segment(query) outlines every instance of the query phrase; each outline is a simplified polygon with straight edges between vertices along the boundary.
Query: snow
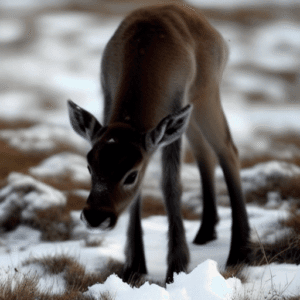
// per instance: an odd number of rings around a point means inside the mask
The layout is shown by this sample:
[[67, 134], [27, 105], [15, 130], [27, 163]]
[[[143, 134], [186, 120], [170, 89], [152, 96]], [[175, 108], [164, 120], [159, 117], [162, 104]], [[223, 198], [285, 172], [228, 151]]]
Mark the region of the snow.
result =
[[53, 206], [64, 206], [66, 203], [66, 197], [59, 191], [43, 183], [38, 181], [31, 177], [18, 173], [12, 172], [8, 178], [8, 185], [0, 191], [0, 215], [1, 225], [10, 220], [8, 219], [20, 212], [20, 216], [21, 220], [26, 221], [33, 219], [35, 212], [39, 210], [44, 210]]
[[110, 291], [116, 300], [124, 300], [129, 299], [136, 300], [141, 299], [150, 300], [154, 299], [177, 300], [195, 300], [201, 298], [209, 300], [231, 299], [234, 291], [233, 287], [240, 284], [239, 279], [229, 280], [225, 280], [218, 271], [216, 262], [211, 260], [207, 260], [194, 269], [190, 274], [179, 273], [174, 276], [174, 282], [167, 285], [166, 289], [163, 288], [155, 284], [150, 284], [147, 282], [137, 289], [133, 288], [126, 284], [119, 278], [115, 275], [111, 275], [104, 284], [96, 284], [89, 288], [88, 292], [83, 294], [93, 296], [97, 299], [98, 295], [105, 292]]
[[285, 264], [278, 265], [278, 264], [273, 263], [267, 266], [257, 267], [250, 267], [247, 271], [247, 275], [251, 277], [251, 283], [246, 283], [240, 293], [241, 294], [246, 292], [251, 293], [253, 299], [259, 299], [265, 297], [265, 299], [273, 299], [272, 296], [276, 294], [287, 297], [290, 296], [298, 295], [300, 290], [299, 285], [300, 267], [295, 265]]
[[1, 20], [0, 21], [0, 41], [4, 43], [10, 43], [15, 41], [19, 39], [24, 32], [22, 26], [22, 22], [15, 20], [3, 19]]
[[[72, 131], [67, 114], [66, 100], [70, 98], [100, 119], [103, 109], [99, 83], [100, 58], [105, 45], [120, 21], [119, 17], [108, 18], [84, 12], [46, 10], [31, 17], [34, 23], [28, 23], [27, 18], [8, 17], [8, 12], [35, 12], [42, 8], [62, 5], [61, 1], [33, 1], [5, 0], [0, 3], [4, 18], [0, 20], [0, 42], [9, 50], [2, 51], [0, 77], [3, 84], [0, 95], [0, 121], [28, 120], [38, 124], [28, 128], [0, 129], [0, 140], [24, 153], [48, 153], [57, 149], [63, 144], [68, 150], [51, 156], [28, 169], [28, 175], [11, 172], [4, 187], [0, 191], [0, 224], [4, 223], [20, 212], [20, 225], [13, 230], [0, 232], [0, 282], [12, 279], [13, 284], [27, 276], [37, 278], [39, 290], [57, 294], [62, 293], [66, 287], [62, 274], [50, 275], [39, 265], [22, 265], [27, 259], [68, 254], [84, 266], [87, 272], [99, 272], [111, 258], [124, 262], [124, 250], [128, 217], [127, 211], [120, 218], [114, 230], [107, 232], [88, 230], [80, 219], [80, 211], [71, 211], [73, 227], [70, 240], [62, 242], [46, 242], [41, 240], [41, 232], [23, 223], [33, 219], [37, 210], [66, 205], [66, 194], [39, 181], [52, 177], [62, 178], [69, 173], [73, 182], [87, 184], [90, 179], [86, 166], [85, 154], [90, 146]], [[225, 72], [222, 97], [224, 109], [235, 141], [242, 154], [248, 149], [271, 152], [270, 141], [256, 136], [257, 130], [271, 133], [300, 132], [299, 77], [299, 21], [285, 19], [247, 28], [230, 23], [215, 24], [228, 42], [231, 54], [228, 68]], [[237, 295], [251, 295], [251, 299], [274, 299], [274, 295], [290, 296], [300, 294], [300, 266], [274, 263], [266, 266], [250, 267], [244, 270], [247, 280], [244, 284], [237, 278], [224, 279], [222, 274], [229, 250], [231, 223], [231, 211], [229, 207], [219, 206], [218, 211], [221, 219], [217, 227], [218, 239], [206, 245], [198, 246], [191, 244], [199, 227], [200, 221], [183, 221], [191, 257], [188, 274], [181, 273], [174, 276], [174, 282], [164, 288], [157, 285], [146, 283], [139, 288], [132, 288], [115, 275], [111, 275], [105, 283], [92, 285], [86, 293], [99, 298], [99, 293], [108, 291], [116, 299], [168, 299], [172, 300], [215, 299], [238, 299]], [[288, 217], [289, 201], [285, 201], [275, 189], [267, 192], [267, 203], [263, 208], [252, 204], [247, 206], [252, 231], [251, 236], [253, 241], [271, 242], [287, 235], [290, 230], [281, 228], [279, 221]], [[145, 250], [149, 279], [165, 281], [166, 268], [168, 218], [162, 216], [152, 216], [143, 220]], [[271, 161], [240, 171], [244, 192], [254, 191], [269, 184], [283, 181], [300, 175], [300, 168], [292, 164], [276, 161]], [[299, 4], [297, 0], [255, 1], [219, 0], [203, 1], [190, 0], [186, 2], [201, 7], [231, 10], [271, 5], [280, 9]], [[184, 164], [182, 168], [183, 191], [183, 203], [202, 213], [199, 197], [203, 193], [199, 187], [200, 178], [196, 166]], [[142, 194], [160, 197], [159, 182], [160, 175], [159, 154], [157, 154], [148, 168]], [[295, 74], [295, 80], [288, 87], [276, 72]], [[224, 190], [224, 177], [219, 167], [216, 172], [217, 190]], [[247, 95], [252, 93], [263, 95], [264, 101], [257, 103], [248, 102]], [[84, 190], [71, 190], [85, 200], [90, 191]], [[34, 28], [34, 37], [23, 40], [28, 28]], [[99, 241], [99, 247], [86, 247], [93, 241]], [[228, 202], [227, 194], [219, 194], [218, 201], [224, 199]], [[8, 47], [19, 43], [20, 49]], [[292, 155], [288, 148], [288, 155]]]
[[262, 28], [254, 34], [253, 41], [253, 49], [251, 57], [253, 61], [257, 64], [272, 70], [293, 70], [295, 66], [299, 64], [298, 57], [300, 45], [300, 25], [291, 21], [283, 21], [269, 24]]
[[72, 153], [64, 152], [52, 156], [44, 160], [42, 163], [35, 167], [29, 169], [29, 172], [33, 175], [44, 178], [50, 177], [57, 176], [57, 177], [63, 174], [69, 174], [74, 182], [90, 183], [90, 175], [87, 169], [87, 165], [86, 158], [80, 155]]
[[[266, 275], [269, 266], [246, 268], [249, 284], [241, 284], [238, 279], [224, 279], [219, 272], [223, 269], [229, 250], [231, 219], [231, 212], [230, 208], [219, 207], [219, 212], [221, 220], [217, 227], [218, 239], [204, 246], [193, 245], [192, 241], [199, 225], [198, 221], [184, 221], [191, 257], [191, 261], [188, 274], [180, 274], [175, 276], [174, 283], [167, 285], [166, 289], [153, 285], [145, 284], [142, 289], [132, 288], [123, 282], [115, 275], [111, 275], [104, 284], [94, 286], [89, 288], [90, 293], [109, 291], [119, 299], [141, 299], [141, 294], [150, 299], [165, 299], [160, 297], [165, 295], [171, 299], [198, 299], [197, 295], [205, 295], [206, 299], [230, 299], [231, 295], [237, 291], [243, 293], [251, 290], [251, 283], [258, 287], [262, 280], [269, 280], [270, 276]], [[65, 254], [75, 258], [85, 267], [88, 272], [94, 272], [102, 268], [110, 257], [124, 262], [124, 255], [123, 251], [125, 244], [126, 228], [128, 221], [128, 213], [121, 216], [115, 229], [109, 232], [90, 232], [79, 219], [80, 212], [75, 212], [73, 216], [85, 237], [102, 239], [101, 246], [96, 248], [84, 247], [82, 241], [83, 237], [76, 241], [49, 243], [37, 243], [33, 241], [21, 247], [15, 241], [16, 247], [9, 249], [9, 253], [1, 252], [0, 257], [0, 264], [4, 269], [13, 266], [26, 275], [27, 269], [21, 264], [29, 258], [35, 258]], [[167, 251], [166, 247], [167, 219], [162, 216], [154, 216], [144, 220], [142, 224], [144, 233], [145, 248], [147, 265], [150, 279], [164, 280], [166, 269], [165, 259]], [[260, 239], [264, 240], [265, 235], [277, 234], [277, 220], [285, 214], [277, 210], [268, 210], [256, 207], [247, 207], [252, 227], [257, 229], [260, 235]], [[273, 277], [277, 277], [275, 287], [281, 288], [280, 284], [282, 275], [285, 281], [289, 283], [292, 277], [285, 278], [285, 273], [279, 266], [272, 269]], [[291, 266], [288, 274], [295, 274], [300, 271], [300, 267]], [[298, 285], [294, 284], [285, 292], [296, 293]], [[263, 290], [267, 294], [271, 288], [268, 282]], [[50, 282], [42, 276], [40, 286]], [[24, 243], [24, 239], [20, 239], [19, 244]], [[17, 230], [12, 235], [17, 236]]]
[[274, 182], [275, 180], [279, 181], [288, 178], [296, 177], [300, 175], [300, 168], [296, 165], [284, 162], [274, 161], [270, 161], [270, 162], [258, 164], [252, 168], [242, 170], [241, 175], [243, 183], [244, 190], [254, 190], [259, 187], [266, 186], [268, 182]]
[[0, 131], [0, 139], [8, 142], [10, 146], [21, 150], [27, 152], [31, 152], [50, 151], [54, 149], [60, 145], [64, 145], [75, 146], [80, 150], [87, 150], [87, 145], [77, 136], [70, 134], [72, 129], [61, 126], [54, 126], [50, 124], [40, 124], [27, 128], [18, 129], [16, 130], [8, 129]]

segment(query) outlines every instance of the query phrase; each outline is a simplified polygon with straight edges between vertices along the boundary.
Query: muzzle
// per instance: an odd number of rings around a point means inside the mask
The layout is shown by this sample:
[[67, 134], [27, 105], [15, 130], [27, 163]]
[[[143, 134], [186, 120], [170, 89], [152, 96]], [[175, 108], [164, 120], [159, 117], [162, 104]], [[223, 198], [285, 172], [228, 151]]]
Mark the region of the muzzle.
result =
[[112, 211], [108, 209], [101, 209], [103, 210], [88, 208], [84, 208], [81, 214], [81, 220], [86, 223], [87, 226], [91, 228], [98, 228], [104, 230], [112, 229], [116, 224], [117, 220], [117, 215]]

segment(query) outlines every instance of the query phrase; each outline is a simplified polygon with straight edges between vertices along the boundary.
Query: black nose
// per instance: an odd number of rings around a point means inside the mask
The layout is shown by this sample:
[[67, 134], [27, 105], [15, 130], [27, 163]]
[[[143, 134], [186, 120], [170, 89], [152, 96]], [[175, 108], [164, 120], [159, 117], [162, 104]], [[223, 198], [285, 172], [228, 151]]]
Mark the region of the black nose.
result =
[[117, 219], [117, 217], [115, 213], [109, 210], [100, 210], [88, 208], [89, 209], [84, 209], [82, 212], [81, 219], [84, 219], [90, 227], [96, 228], [99, 227], [99, 228], [104, 230], [113, 228], [115, 226]]

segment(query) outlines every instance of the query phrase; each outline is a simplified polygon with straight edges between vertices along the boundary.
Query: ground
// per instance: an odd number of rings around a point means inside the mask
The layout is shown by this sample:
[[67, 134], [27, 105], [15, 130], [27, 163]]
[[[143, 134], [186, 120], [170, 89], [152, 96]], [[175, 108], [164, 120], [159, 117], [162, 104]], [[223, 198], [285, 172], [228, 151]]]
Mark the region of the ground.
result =
[[[122, 216], [114, 230], [108, 233], [88, 231], [80, 220], [79, 215], [89, 192], [90, 182], [85, 156], [89, 146], [71, 130], [68, 119], [66, 101], [71, 99], [101, 119], [103, 107], [99, 79], [100, 58], [105, 45], [124, 15], [134, 8], [160, 1], [87, 1], [44, 1], [42, 5], [32, 1], [6, 1], [0, 2], [0, 48], [1, 52], [0, 87], [0, 268], [1, 285], [0, 299], [145, 299], [197, 299], [199, 293], [207, 299], [300, 299], [299, 243], [300, 223], [300, 78], [299, 73], [300, 51], [300, 2], [278, 0], [271, 3], [264, 1], [207, 1], [188, 0], [185, 4], [201, 9], [226, 40], [230, 50], [229, 62], [224, 74], [222, 86], [222, 103], [236, 144], [240, 154], [242, 183], [250, 221], [255, 259], [253, 266], [230, 272], [224, 268], [229, 249], [231, 218], [228, 196], [221, 169], [216, 169], [216, 182], [220, 220], [218, 227], [218, 239], [204, 246], [193, 245], [192, 241], [198, 229], [201, 216], [201, 187], [198, 173], [186, 141], [182, 167], [183, 195], [183, 213], [187, 238], [191, 254], [191, 262], [188, 275], [180, 274], [172, 285], [164, 286], [167, 224], [159, 186], [160, 171], [159, 152], [154, 158], [148, 170], [143, 188], [143, 227], [149, 276], [137, 283], [141, 289], [133, 289], [114, 275], [105, 280], [112, 273], [120, 274], [124, 260], [125, 231], [128, 218], [127, 212]], [[143, 284], [144, 280], [149, 280], [155, 284]]]

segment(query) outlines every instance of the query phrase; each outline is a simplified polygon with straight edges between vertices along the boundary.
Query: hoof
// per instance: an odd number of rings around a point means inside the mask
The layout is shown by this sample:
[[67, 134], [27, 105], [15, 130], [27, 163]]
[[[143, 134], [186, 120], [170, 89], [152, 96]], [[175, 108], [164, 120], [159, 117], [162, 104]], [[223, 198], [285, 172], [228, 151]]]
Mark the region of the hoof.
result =
[[147, 271], [145, 270], [136, 271], [132, 268], [128, 267], [125, 267], [123, 271], [122, 278], [123, 281], [133, 286], [137, 285], [144, 277], [147, 273]]
[[251, 248], [248, 246], [242, 246], [236, 249], [231, 249], [227, 260], [226, 267], [230, 267], [235, 266], [239, 264], [250, 264], [252, 260], [252, 253], [253, 255]]
[[217, 235], [215, 230], [211, 231], [200, 230], [196, 236], [193, 242], [194, 244], [198, 245], [202, 245], [214, 240], [217, 239]]

